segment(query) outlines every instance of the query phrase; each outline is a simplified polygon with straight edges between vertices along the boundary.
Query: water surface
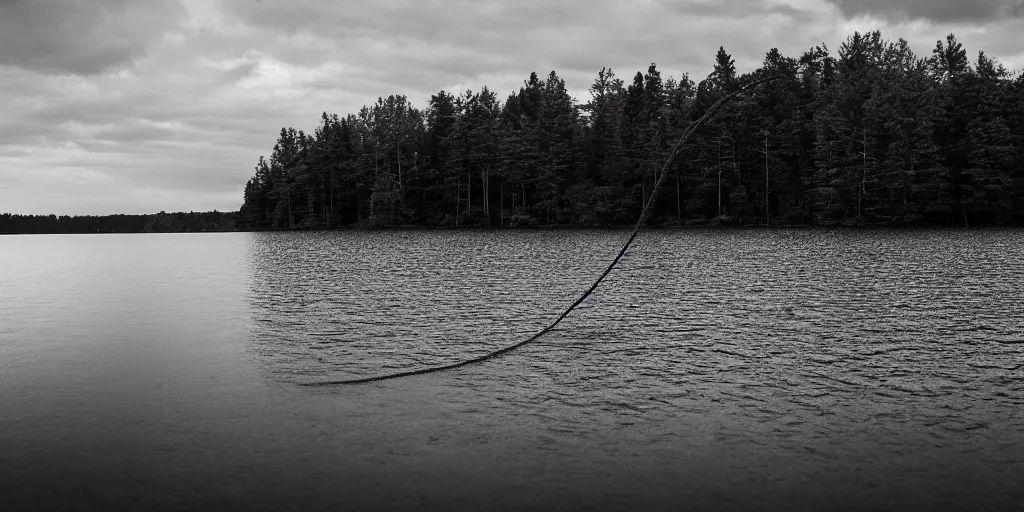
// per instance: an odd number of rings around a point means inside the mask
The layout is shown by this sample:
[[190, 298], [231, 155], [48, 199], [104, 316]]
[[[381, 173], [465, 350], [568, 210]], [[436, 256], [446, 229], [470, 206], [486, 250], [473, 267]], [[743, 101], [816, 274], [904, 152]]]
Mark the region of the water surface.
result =
[[145, 508], [298, 509], [383, 508], [622, 510], [656, 507], [678, 509], [990, 509], [1024, 507], [1024, 319], [1024, 233], [1016, 231], [647, 231], [598, 291], [551, 334], [505, 357], [444, 373], [352, 387], [309, 387], [318, 383], [452, 362], [519, 341], [543, 327], [588, 287], [628, 234], [621, 231], [462, 232], [434, 231], [28, 236], [0, 237], [0, 492], [22, 510], [71, 503], [75, 509]]

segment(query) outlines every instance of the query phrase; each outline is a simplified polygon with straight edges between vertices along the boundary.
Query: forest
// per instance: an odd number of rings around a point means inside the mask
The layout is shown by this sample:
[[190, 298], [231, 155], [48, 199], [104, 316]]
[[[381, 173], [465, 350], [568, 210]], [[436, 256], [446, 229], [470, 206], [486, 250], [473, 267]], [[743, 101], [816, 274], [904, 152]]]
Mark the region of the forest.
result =
[[232, 231], [236, 230], [237, 214], [233, 212], [183, 212], [171, 213], [161, 212], [157, 214], [141, 215], [79, 216], [33, 215], [0, 214], [0, 234], [73, 234], [96, 233], [148, 233]]
[[[613, 226], [633, 223], [646, 203], [654, 201], [651, 225], [1024, 225], [1024, 77], [980, 52], [972, 59], [954, 34], [938, 41], [928, 57], [916, 56], [905, 40], [889, 41], [876, 31], [848, 36], [834, 56], [823, 44], [792, 58], [770, 49], [759, 69], [740, 75], [725, 48], [719, 48], [712, 72], [703, 79], [662, 77], [654, 63], [625, 82], [610, 69], [601, 69], [589, 89], [590, 99], [582, 105], [568, 94], [564, 81], [553, 71], [542, 79], [535, 73], [503, 101], [489, 88], [455, 94], [444, 91], [432, 95], [424, 110], [413, 106], [404, 96], [390, 95], [343, 117], [325, 112], [312, 134], [283, 127], [269, 158], [261, 156], [245, 189], [237, 227], [248, 230], [399, 226]], [[698, 131], [668, 170], [664, 185], [655, 196], [651, 191], [671, 147], [687, 125], [724, 94], [766, 73], [782, 77], [741, 95]]]

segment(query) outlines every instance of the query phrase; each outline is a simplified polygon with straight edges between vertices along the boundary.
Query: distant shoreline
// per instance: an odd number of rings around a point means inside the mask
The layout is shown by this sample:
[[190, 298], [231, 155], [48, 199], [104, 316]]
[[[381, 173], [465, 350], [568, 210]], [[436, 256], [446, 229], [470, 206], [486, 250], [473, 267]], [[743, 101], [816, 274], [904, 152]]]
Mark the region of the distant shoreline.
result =
[[72, 216], [42, 215], [25, 215], [5, 213], [0, 214], [0, 234], [88, 234], [111, 233], [165, 233], [188, 232], [228, 232], [237, 230], [238, 212], [222, 212], [216, 210], [209, 212], [162, 212], [151, 214], [128, 214]]
[[[390, 231], [485, 231], [490, 232], [517, 231], [626, 231], [634, 228], [634, 224], [620, 224], [600, 226], [593, 226], [558, 224], [542, 224], [488, 227], [480, 225], [462, 226], [415, 224], [405, 224], [377, 226], [353, 225], [334, 227], [319, 226], [276, 229], [239, 229], [234, 223], [239, 212], [191, 212], [187, 213], [132, 215], [122, 214], [106, 216], [28, 216], [5, 214], [0, 215], [0, 235], [93, 234], [209, 233], [254, 232], [321, 232], [334, 231], [357, 232]], [[884, 230], [1011, 229], [1019, 228], [1024, 226], [993, 226], [985, 225], [969, 226], [946, 224], [926, 224], [922, 223], [904, 224], [889, 223], [841, 224], [807, 224], [791, 223], [766, 225], [762, 223], [717, 223], [710, 221], [705, 223], [671, 224], [650, 224], [643, 228], [649, 231], [727, 231], [750, 230]], [[44, 220], [63, 219], [68, 230], [52, 229], [5, 229], [3, 219], [17, 219], [23, 223]], [[126, 219], [145, 222], [141, 228], [127, 229], [124, 223], [118, 226], [116, 221]], [[210, 218], [218, 219], [218, 223], [210, 223]], [[191, 224], [181, 219], [192, 219]], [[160, 220], [169, 220], [161, 225]], [[100, 226], [92, 229], [85, 227]]]

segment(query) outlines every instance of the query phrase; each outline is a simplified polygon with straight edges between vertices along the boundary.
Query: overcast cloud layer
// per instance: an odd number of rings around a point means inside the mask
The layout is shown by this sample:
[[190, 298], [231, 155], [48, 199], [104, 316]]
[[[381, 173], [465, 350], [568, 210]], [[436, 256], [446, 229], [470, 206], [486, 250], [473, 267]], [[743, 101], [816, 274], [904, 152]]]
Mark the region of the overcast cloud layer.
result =
[[532, 72], [558, 71], [581, 102], [598, 69], [609, 65], [624, 79], [655, 61], [664, 75], [706, 77], [719, 44], [732, 54], [741, 73], [755, 68], [772, 46], [792, 56], [823, 41], [832, 49], [855, 30], [880, 29], [888, 39], [905, 38], [923, 56], [947, 33], [954, 31], [973, 55], [982, 49], [1014, 70], [1024, 65], [1024, 47], [1017, 41], [1024, 30], [1024, 0], [963, 2], [958, 0], [575, 0], [352, 0], [331, 3], [315, 0], [0, 0], [0, 212], [76, 214], [140, 213], [239, 208], [243, 188], [259, 156], [268, 154], [282, 125], [312, 131], [324, 110], [342, 115], [389, 94], [404, 94], [422, 108], [430, 94], [444, 89], [455, 92], [487, 84], [504, 98]]

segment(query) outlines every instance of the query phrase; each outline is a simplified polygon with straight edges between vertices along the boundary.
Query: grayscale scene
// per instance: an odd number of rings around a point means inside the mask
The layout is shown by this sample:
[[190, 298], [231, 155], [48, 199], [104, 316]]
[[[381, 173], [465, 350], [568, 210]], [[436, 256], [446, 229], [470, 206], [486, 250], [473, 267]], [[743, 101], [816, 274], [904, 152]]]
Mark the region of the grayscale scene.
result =
[[776, 511], [1024, 510], [1024, 36], [1022, 0], [343, 0], [0, 0], [0, 509], [7, 511], [335, 511], [339, 510]]

